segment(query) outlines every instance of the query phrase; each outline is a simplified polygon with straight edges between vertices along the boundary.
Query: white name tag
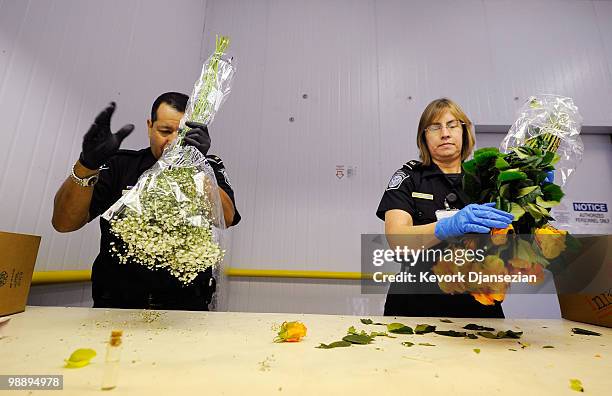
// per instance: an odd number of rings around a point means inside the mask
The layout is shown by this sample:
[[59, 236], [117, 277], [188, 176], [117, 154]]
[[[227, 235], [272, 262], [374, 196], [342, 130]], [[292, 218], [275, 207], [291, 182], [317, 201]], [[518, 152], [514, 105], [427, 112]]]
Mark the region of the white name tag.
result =
[[441, 220], [442, 219], [451, 217], [460, 211], [457, 209], [453, 209], [455, 210], [437, 210], [435, 213], [437, 220]]

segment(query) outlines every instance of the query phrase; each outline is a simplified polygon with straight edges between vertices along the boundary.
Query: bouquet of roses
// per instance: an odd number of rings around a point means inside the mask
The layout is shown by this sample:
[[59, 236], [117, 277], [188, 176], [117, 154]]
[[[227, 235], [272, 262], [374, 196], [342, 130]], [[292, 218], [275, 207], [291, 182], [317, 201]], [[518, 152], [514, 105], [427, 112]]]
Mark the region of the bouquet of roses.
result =
[[[434, 273], [475, 272], [486, 275], [494, 275], [498, 279], [510, 279], [505, 275], [534, 275], [538, 283], [544, 279], [543, 271], [569, 247], [575, 248], [577, 243], [566, 231], [555, 229], [548, 222], [554, 220], [549, 210], [558, 205], [564, 195], [561, 186], [566, 184], [569, 177], [582, 157], [583, 148], [580, 136], [581, 116], [570, 98], [551, 95], [543, 95], [530, 98], [520, 110], [519, 115], [501, 145], [502, 151], [495, 148], [485, 148], [475, 151], [473, 159], [463, 164], [464, 175], [463, 188], [473, 202], [482, 203], [495, 202], [497, 208], [514, 214], [514, 221], [507, 229], [493, 229], [486, 241], [476, 237], [467, 236], [452, 244], [451, 249], [473, 248], [477, 245], [486, 248], [487, 256], [480, 262], [472, 261], [458, 269], [454, 263], [440, 262], [434, 266]], [[440, 284], [444, 292], [469, 292], [480, 302], [487, 305], [503, 300], [508, 287], [508, 282], [469, 282], [459, 285]], [[547, 175], [556, 169], [562, 176], [560, 186], [546, 179]]]
[[113, 246], [112, 251], [122, 263], [133, 261], [152, 269], [165, 269], [184, 283], [191, 283], [200, 272], [221, 262], [225, 253], [220, 245], [220, 229], [225, 227], [221, 202], [214, 173], [203, 154], [193, 147], [182, 145], [187, 129], [184, 122], [192, 121], [208, 125], [229, 93], [235, 69], [230, 59], [223, 57], [230, 40], [226, 37], [217, 37], [215, 51], [203, 66], [201, 75], [195, 85], [184, 115], [180, 123], [180, 129], [177, 139], [165, 149], [161, 157], [153, 167], [142, 174], [135, 186], [104, 213], [103, 217], [111, 223], [111, 232], [123, 242]]

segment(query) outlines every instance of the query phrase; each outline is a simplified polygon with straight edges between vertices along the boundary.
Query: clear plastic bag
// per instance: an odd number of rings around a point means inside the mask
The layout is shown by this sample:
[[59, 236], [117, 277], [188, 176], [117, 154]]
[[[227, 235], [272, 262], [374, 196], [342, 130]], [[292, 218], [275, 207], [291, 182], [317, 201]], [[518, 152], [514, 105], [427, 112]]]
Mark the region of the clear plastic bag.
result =
[[[230, 91], [235, 69], [231, 61], [223, 58], [223, 52], [228, 43], [227, 38], [217, 39], [217, 49], [203, 66], [201, 75], [196, 83], [180, 125], [179, 136], [165, 150], [155, 165], [141, 175], [136, 185], [101, 216], [110, 222], [112, 233], [121, 239], [123, 243], [112, 247], [112, 253], [116, 255], [121, 263], [136, 262], [150, 269], [165, 269], [185, 284], [191, 283], [199, 273], [212, 266], [217, 267], [223, 263], [222, 235], [221, 230], [225, 228], [223, 209], [214, 172], [204, 155], [193, 146], [183, 146], [182, 142], [187, 130], [184, 122], [193, 121], [209, 125]], [[224, 272], [216, 270], [217, 275]]]
[[514, 147], [519, 147], [524, 145], [541, 148], [555, 152], [560, 156], [559, 162], [555, 166], [556, 170], [561, 178], [555, 177], [555, 183], [564, 186], [577, 167], [583, 156], [584, 148], [580, 135], [580, 131], [582, 124], [582, 118], [572, 99], [568, 97], [547, 94], [530, 97], [518, 111], [516, 120], [501, 144], [500, 150], [507, 153]]

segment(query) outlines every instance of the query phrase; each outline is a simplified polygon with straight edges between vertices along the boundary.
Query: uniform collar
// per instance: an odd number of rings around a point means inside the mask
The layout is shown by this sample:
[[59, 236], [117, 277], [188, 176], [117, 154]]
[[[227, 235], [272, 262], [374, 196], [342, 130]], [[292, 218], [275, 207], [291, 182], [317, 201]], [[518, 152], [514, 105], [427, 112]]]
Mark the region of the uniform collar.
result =
[[428, 178], [426, 177], [439, 176], [443, 176], [445, 175], [441, 170], [436, 164], [432, 162], [431, 165], [424, 167], [422, 174], [423, 177]]

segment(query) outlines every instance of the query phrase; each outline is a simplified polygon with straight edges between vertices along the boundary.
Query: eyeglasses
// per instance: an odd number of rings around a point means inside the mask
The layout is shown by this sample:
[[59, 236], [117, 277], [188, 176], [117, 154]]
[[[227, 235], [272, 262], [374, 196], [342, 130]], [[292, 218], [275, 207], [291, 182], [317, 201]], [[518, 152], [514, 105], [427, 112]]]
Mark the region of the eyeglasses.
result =
[[[448, 122], [447, 122], [445, 126], [448, 131], [452, 132], [456, 131], [464, 125], [464, 123], [458, 120], [453, 120]], [[432, 133], [440, 132], [444, 127], [442, 124], [436, 123], [437, 124], [432, 124], [425, 128], [425, 131]]]

